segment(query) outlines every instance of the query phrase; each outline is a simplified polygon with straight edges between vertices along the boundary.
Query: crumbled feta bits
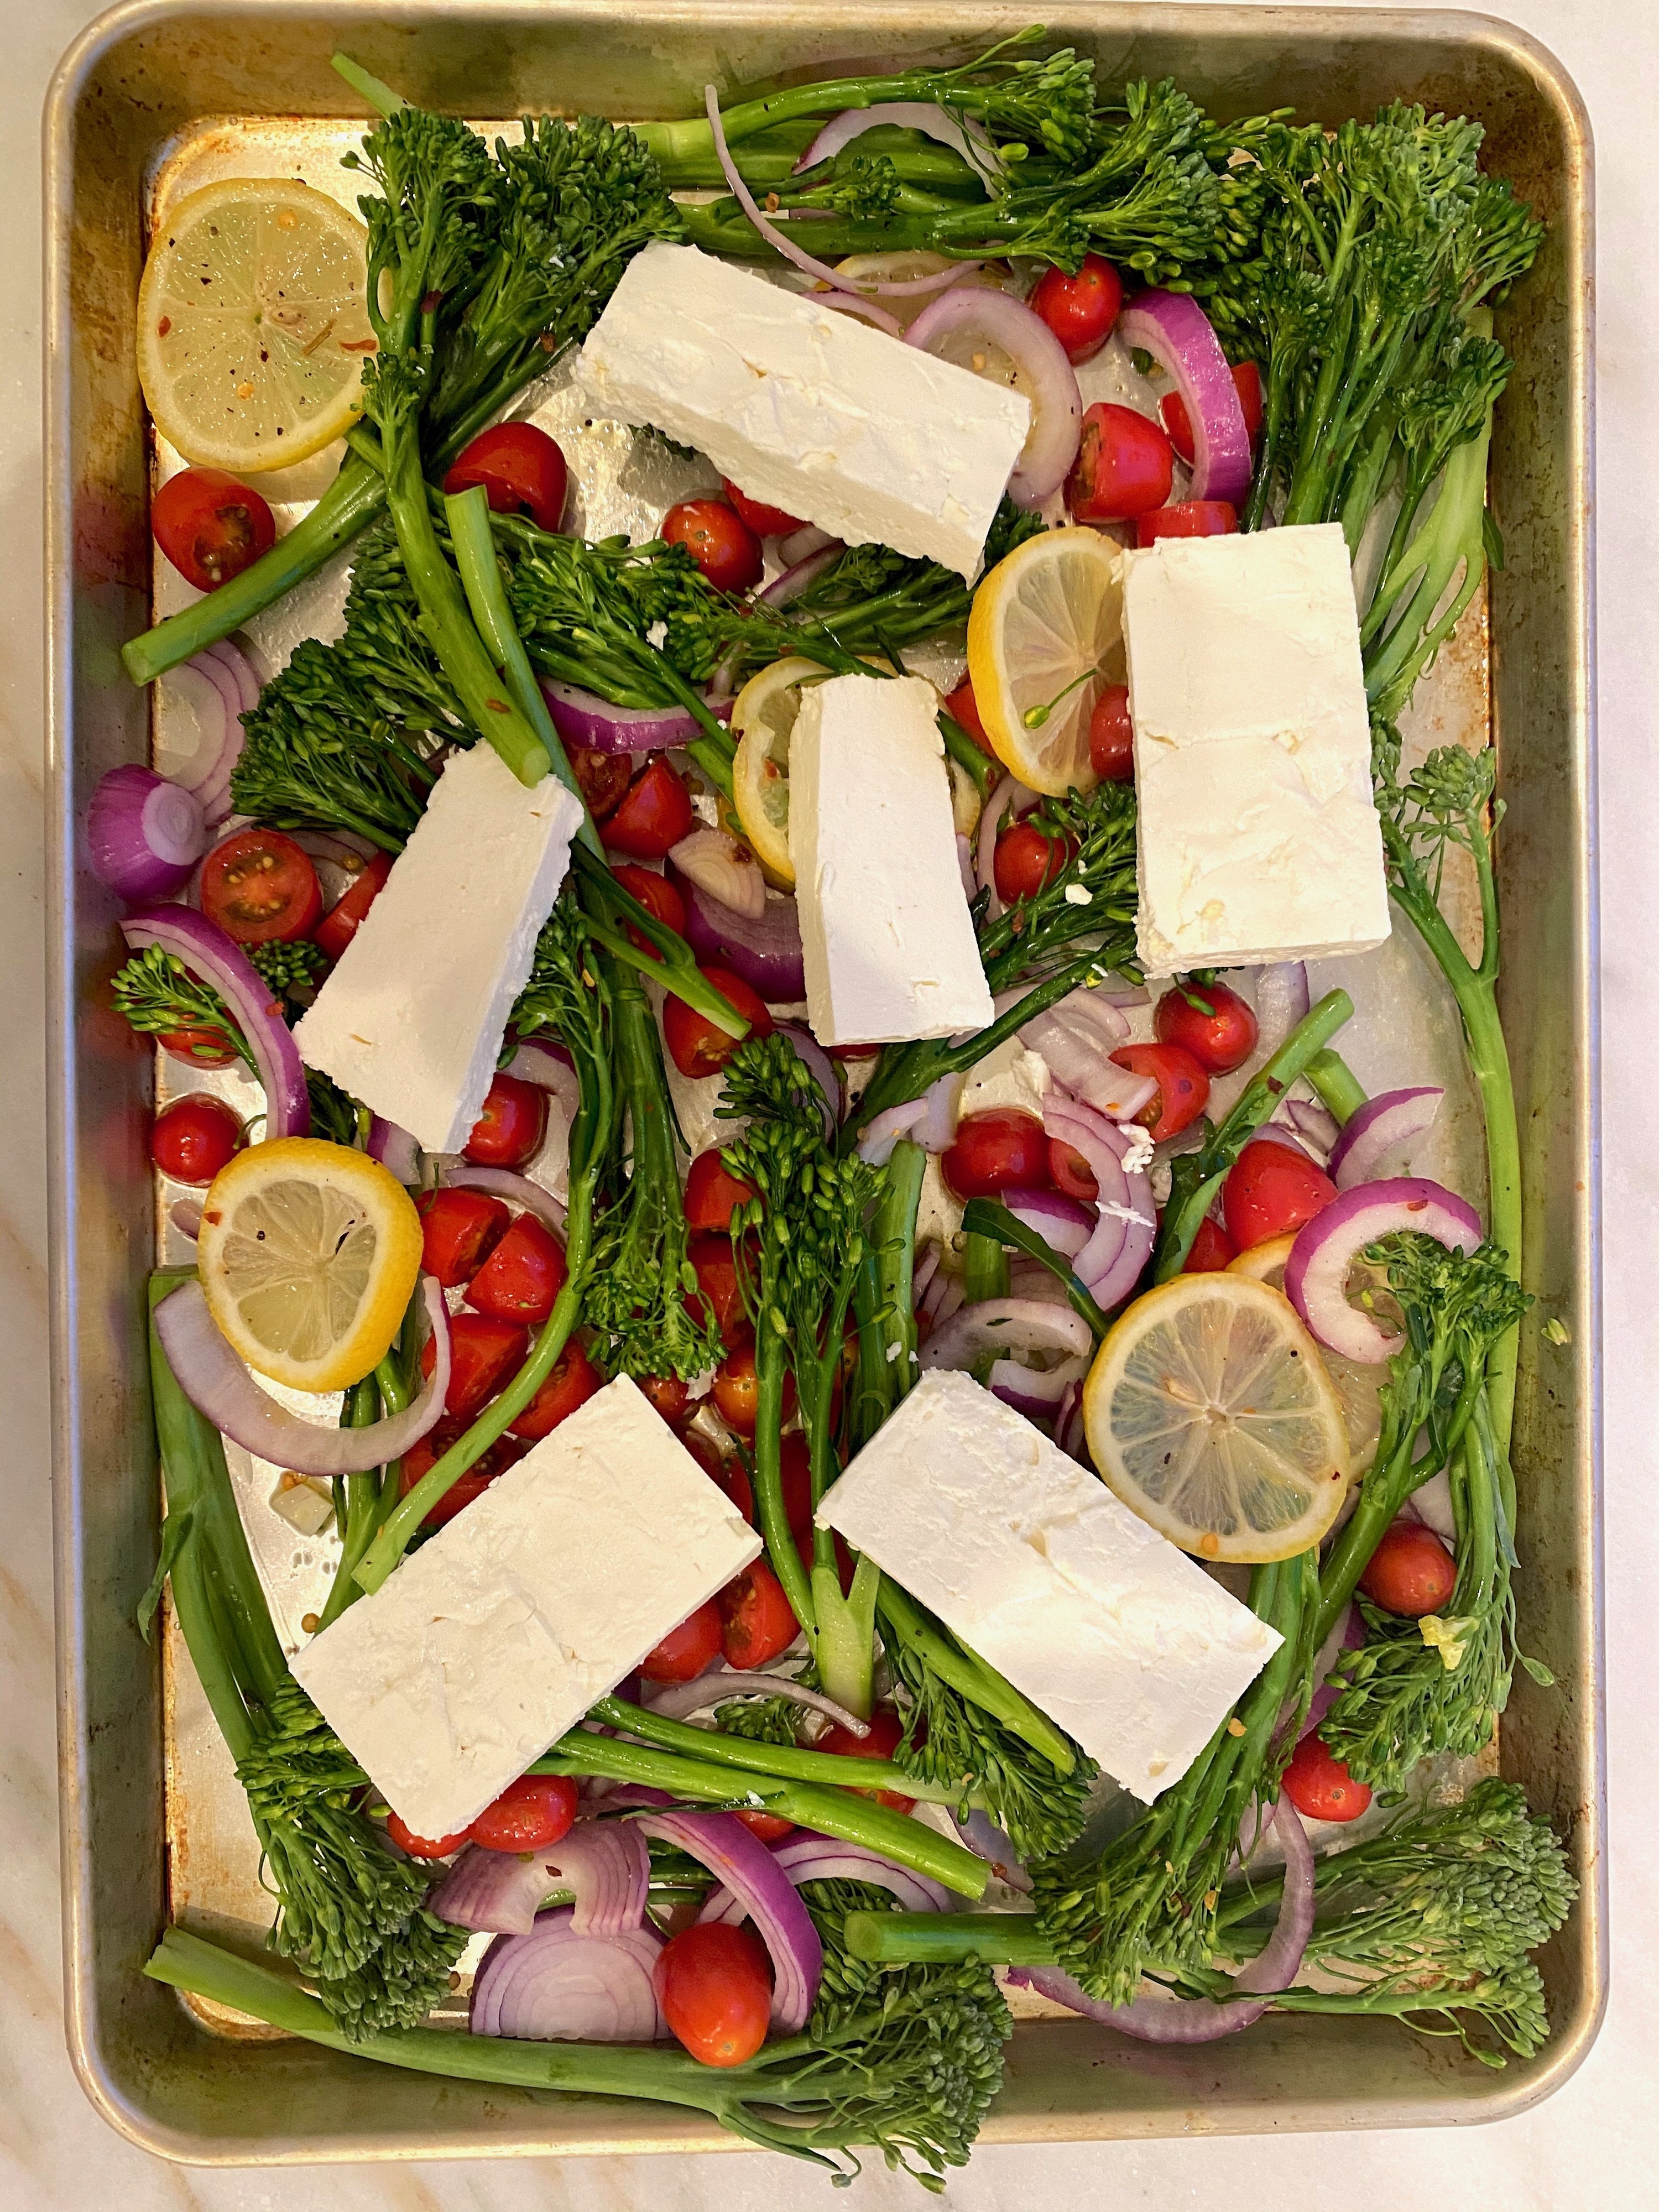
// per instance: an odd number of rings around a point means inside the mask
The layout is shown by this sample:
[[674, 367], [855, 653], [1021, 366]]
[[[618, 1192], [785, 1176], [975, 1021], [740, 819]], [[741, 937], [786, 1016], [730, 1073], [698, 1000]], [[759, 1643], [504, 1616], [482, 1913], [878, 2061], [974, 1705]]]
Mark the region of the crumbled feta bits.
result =
[[629, 423], [648, 423], [703, 453], [749, 495], [814, 523], [851, 544], [879, 543], [974, 576], [988, 530], [1030, 427], [1030, 405], [1024, 397], [830, 309], [810, 294], [795, 293], [691, 247], [654, 241], [632, 260], [582, 349], [576, 374], [594, 410]]
[[1179, 1779], [1283, 1639], [1024, 1418], [963, 1373], [930, 1370], [824, 1498], [816, 1516], [875, 1561], [1083, 1747], [1122, 1786], [1148, 1804]]

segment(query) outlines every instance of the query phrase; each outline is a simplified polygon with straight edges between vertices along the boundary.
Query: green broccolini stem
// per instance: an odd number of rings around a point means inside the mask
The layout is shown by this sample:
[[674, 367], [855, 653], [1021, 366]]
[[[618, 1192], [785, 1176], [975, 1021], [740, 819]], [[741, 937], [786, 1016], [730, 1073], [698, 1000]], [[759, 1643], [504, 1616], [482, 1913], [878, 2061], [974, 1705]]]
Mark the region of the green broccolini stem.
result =
[[994, 1242], [1000, 1248], [1011, 1246], [1039, 1262], [1064, 1285], [1071, 1305], [1086, 1321], [1097, 1344], [1103, 1339], [1110, 1325], [1109, 1317], [1073, 1272], [1068, 1260], [999, 1200], [974, 1199], [964, 1210], [963, 1226], [970, 1237]]
[[937, 1632], [917, 1602], [890, 1577], [883, 1577], [878, 1597], [878, 1609], [891, 1632], [922, 1656], [933, 1674], [951, 1688], [989, 1714], [1038, 1753], [1060, 1775], [1071, 1775], [1077, 1761], [1070, 1739], [996, 1670], [953, 1638]]
[[974, 1229], [967, 1229], [963, 1257], [964, 1302], [969, 1304], [989, 1299], [1006, 1297], [1009, 1294], [1010, 1270], [1006, 1252], [1000, 1240]]
[[802, 1562], [785, 1509], [781, 1485], [781, 1432], [787, 1362], [784, 1341], [769, 1315], [762, 1315], [757, 1322], [755, 1355], [757, 1392], [755, 1451], [752, 1486], [756, 1512], [770, 1563], [811, 1649], [816, 1649], [817, 1621], [809, 1574]]
[[1033, 1915], [1021, 1912], [945, 1913], [855, 1910], [848, 1913], [844, 1923], [844, 1942], [852, 1956], [868, 1964], [895, 1966], [913, 1963], [944, 1964], [980, 1960], [989, 1965], [1055, 1966], [1054, 1947]]
[[1314, 1054], [1303, 1071], [1304, 1077], [1340, 1125], [1345, 1125], [1367, 1100], [1367, 1093], [1338, 1053], [1328, 1047]]
[[[330, 1626], [363, 1592], [355, 1571], [380, 1523], [382, 1480], [378, 1470], [349, 1472], [343, 1479], [345, 1511], [336, 1516], [342, 1544], [341, 1556], [319, 1620], [319, 1631]], [[340, 1425], [348, 1429], [369, 1427], [380, 1415], [380, 1394], [376, 1376], [371, 1376], [346, 1390]]]

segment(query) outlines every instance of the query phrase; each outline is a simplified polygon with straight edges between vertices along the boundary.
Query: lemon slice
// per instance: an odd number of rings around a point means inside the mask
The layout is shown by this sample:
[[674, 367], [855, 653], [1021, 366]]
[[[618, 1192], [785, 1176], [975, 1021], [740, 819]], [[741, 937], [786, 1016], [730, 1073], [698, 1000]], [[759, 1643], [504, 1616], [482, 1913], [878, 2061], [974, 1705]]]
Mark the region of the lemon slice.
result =
[[790, 743], [805, 682], [823, 680], [828, 672], [820, 663], [794, 655], [763, 668], [743, 686], [733, 703], [730, 727], [740, 735], [732, 765], [732, 794], [739, 822], [769, 879], [777, 889], [793, 889], [795, 879], [788, 848], [789, 798], [788, 768]]
[[349, 429], [360, 413], [363, 362], [376, 348], [365, 304], [367, 230], [358, 218], [326, 195], [295, 180], [232, 178], [191, 193], [170, 210], [152, 245], [142, 280], [137, 313], [139, 377], [155, 425], [187, 460], [246, 474], [284, 467], [319, 451]]
[[1313, 1340], [1284, 1294], [1246, 1275], [1217, 1273], [1179, 1277], [1149, 1291], [1127, 1309], [1103, 1340], [1085, 1387], [1085, 1432], [1096, 1467], [1122, 1501], [1176, 1544], [1206, 1560], [1252, 1562], [1285, 1559], [1316, 1544], [1334, 1523], [1346, 1493], [1349, 1445], [1342, 1410]]
[[[1387, 1366], [1364, 1366], [1322, 1346], [1319, 1353], [1342, 1408], [1350, 1448], [1347, 1473], [1352, 1477], [1363, 1473], [1370, 1465], [1381, 1432], [1382, 1415], [1380, 1389], [1389, 1372]], [[1249, 1249], [1230, 1262], [1227, 1272], [1243, 1274], [1282, 1291], [1285, 1267], [1296, 1232], [1289, 1232]]]
[[1091, 787], [1098, 781], [1090, 760], [1089, 721], [1095, 699], [1106, 684], [1122, 680], [1121, 553], [1116, 546], [1091, 529], [1068, 526], [1030, 538], [989, 572], [975, 593], [968, 629], [969, 671], [983, 726], [1000, 760], [1028, 787], [1050, 796]]
[[301, 1391], [325, 1392], [347, 1386], [369, 1373], [391, 1346], [416, 1282], [422, 1255], [422, 1225], [410, 1195], [384, 1166], [352, 1149], [315, 1139], [289, 1138], [258, 1144], [238, 1153], [215, 1179], [206, 1195], [198, 1243], [198, 1273], [213, 1320], [240, 1355], [258, 1372]]

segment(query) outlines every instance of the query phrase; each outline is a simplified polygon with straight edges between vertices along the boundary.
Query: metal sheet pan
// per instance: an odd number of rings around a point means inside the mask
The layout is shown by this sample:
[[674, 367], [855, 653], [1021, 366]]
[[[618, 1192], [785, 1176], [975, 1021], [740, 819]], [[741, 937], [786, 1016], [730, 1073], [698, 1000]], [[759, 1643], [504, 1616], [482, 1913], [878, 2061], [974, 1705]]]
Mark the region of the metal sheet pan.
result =
[[[133, 1], [94, 24], [63, 62], [46, 111], [53, 886], [52, 1182], [60, 1718], [69, 2038], [76, 2070], [97, 2108], [133, 2141], [173, 2158], [222, 2164], [735, 2147], [699, 2115], [402, 2076], [295, 2044], [211, 2032], [138, 1972], [173, 1897], [240, 1922], [252, 1907], [199, 1871], [238, 1863], [242, 1839], [210, 1832], [214, 1793], [168, 1786], [209, 1752], [193, 1739], [188, 1680], [136, 1638], [131, 1611], [153, 1566], [158, 1502], [144, 1374], [142, 1286], [157, 1230], [144, 1139], [155, 1080], [150, 1059], [107, 1008], [105, 982], [120, 957], [113, 906], [85, 868], [76, 834], [91, 786], [108, 766], [146, 757], [149, 713], [120, 671], [116, 648], [149, 617], [148, 457], [131, 339], [148, 186], [274, 127], [325, 140], [295, 118], [339, 118], [353, 103], [327, 64], [337, 41], [416, 98], [463, 113], [599, 111], [629, 118], [689, 112], [702, 82], [802, 81], [849, 60], [961, 57], [1027, 19], [1018, 7], [839, 0], [750, 5], [342, 0], [323, 10], [298, 0]], [[1484, 624], [1468, 624], [1422, 709], [1425, 724], [1475, 738], [1489, 710], [1502, 757], [1507, 1024], [1521, 1097], [1535, 1311], [1523, 1352], [1516, 1456], [1522, 1497], [1521, 1639], [1558, 1674], [1556, 1692], [1519, 1682], [1503, 1732], [1500, 1761], [1569, 1836], [1584, 1889], [1578, 1911], [1543, 1957], [1554, 2037], [1540, 2058], [1498, 2075], [1382, 2021], [1273, 2020], [1231, 2044], [1190, 2054], [1133, 2047], [1075, 2020], [1023, 2022], [985, 2139], [1006, 2142], [1471, 2121], [1513, 2112], [1559, 2086], [1594, 2039], [1607, 1982], [1601, 1662], [1593, 751], [1590, 690], [1591, 158], [1588, 124], [1572, 85], [1536, 43], [1495, 20], [1449, 13], [1076, 5], [1043, 10], [1054, 36], [1095, 55], [1107, 77], [1171, 74], [1224, 116], [1283, 103], [1330, 123], [1398, 95], [1483, 118], [1492, 161], [1550, 221], [1546, 252], [1499, 329], [1519, 363], [1497, 425], [1492, 495], [1509, 552]]]

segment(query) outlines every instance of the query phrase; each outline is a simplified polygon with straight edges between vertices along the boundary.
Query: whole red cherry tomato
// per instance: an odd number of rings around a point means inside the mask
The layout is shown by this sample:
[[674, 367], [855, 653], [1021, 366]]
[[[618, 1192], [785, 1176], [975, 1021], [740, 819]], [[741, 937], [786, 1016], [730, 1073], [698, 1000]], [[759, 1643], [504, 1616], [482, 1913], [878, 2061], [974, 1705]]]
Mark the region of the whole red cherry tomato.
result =
[[[425, 1510], [421, 1525], [434, 1528], [449, 1522], [486, 1490], [499, 1475], [525, 1455], [530, 1446], [504, 1436], [490, 1445], [482, 1457], [453, 1481], [442, 1497]], [[399, 1481], [400, 1496], [407, 1496], [436, 1462], [464, 1434], [469, 1420], [447, 1416], [404, 1455]]]
[[1257, 1138], [1246, 1145], [1223, 1184], [1223, 1210], [1228, 1232], [1237, 1251], [1245, 1251], [1263, 1242], [1300, 1228], [1334, 1201], [1338, 1194], [1334, 1182], [1304, 1153], [1273, 1139]]
[[532, 1214], [526, 1211], [519, 1215], [471, 1279], [465, 1293], [465, 1303], [476, 1311], [539, 1328], [547, 1319], [568, 1274], [562, 1247], [552, 1232]]
[[[683, 936], [686, 920], [684, 902], [678, 889], [664, 875], [629, 862], [614, 864], [611, 871], [617, 883], [638, 902], [658, 922]], [[630, 923], [627, 933], [636, 948], [653, 959], [661, 959], [661, 954], [642, 929]]]
[[998, 896], [1006, 906], [1034, 896], [1063, 871], [1073, 854], [1068, 840], [1048, 836], [1034, 823], [1021, 822], [1002, 831], [996, 842], [993, 873]]
[[1259, 1030], [1256, 1015], [1245, 1000], [1223, 983], [1194, 981], [1176, 985], [1159, 998], [1153, 1021], [1158, 1040], [1186, 1049], [1212, 1074], [1228, 1073], [1243, 1064], [1255, 1048]]
[[759, 581], [763, 572], [763, 556], [759, 538], [733, 507], [714, 499], [696, 499], [679, 503], [669, 510], [661, 525], [660, 535], [667, 543], [684, 544], [709, 584], [719, 591], [732, 593], [744, 592]]
[[1122, 301], [1123, 287], [1116, 269], [1097, 254], [1086, 254], [1074, 276], [1053, 266], [1047, 270], [1030, 294], [1028, 305], [1054, 332], [1073, 363], [1086, 362], [1100, 350], [1111, 333]]
[[393, 855], [377, 851], [313, 931], [313, 940], [332, 961], [337, 961], [385, 884], [391, 872]]
[[547, 1093], [539, 1086], [500, 1071], [493, 1078], [480, 1115], [464, 1148], [465, 1157], [474, 1164], [516, 1170], [529, 1163], [539, 1149], [545, 1133], [548, 1109]]
[[1128, 704], [1128, 690], [1126, 684], [1104, 686], [1091, 708], [1089, 737], [1091, 763], [1097, 775], [1106, 781], [1128, 782], [1133, 780], [1133, 734]]
[[1054, 1188], [1063, 1194], [1083, 1202], [1092, 1203], [1099, 1197], [1099, 1188], [1097, 1178], [1080, 1153], [1065, 1141], [1055, 1138], [1048, 1140], [1048, 1170]]
[[[736, 1434], [750, 1439], [755, 1433], [758, 1415], [758, 1382], [751, 1340], [730, 1350], [716, 1370], [712, 1388], [714, 1399], [724, 1421]], [[795, 1389], [793, 1377], [786, 1369], [782, 1390], [782, 1418], [787, 1420], [794, 1410]]]
[[1134, 1118], [1150, 1129], [1155, 1142], [1162, 1142], [1184, 1130], [1206, 1109], [1209, 1093], [1209, 1075], [1191, 1054], [1181, 1048], [1156, 1042], [1123, 1047], [1110, 1054], [1114, 1064], [1158, 1083], [1158, 1096]]
[[603, 1387], [603, 1380], [580, 1346], [570, 1342], [561, 1352], [550, 1373], [524, 1410], [508, 1425], [508, 1433], [533, 1443], [548, 1434]]
[[739, 1285], [738, 1265], [729, 1237], [722, 1233], [693, 1236], [688, 1244], [688, 1259], [696, 1277], [698, 1290], [686, 1294], [684, 1303], [692, 1317], [701, 1324], [712, 1325], [728, 1347], [753, 1340]]
[[672, 1376], [638, 1377], [638, 1387], [661, 1419], [671, 1425], [679, 1422], [690, 1413], [693, 1404], [689, 1386], [682, 1378]]
[[[450, 1316], [451, 1371], [445, 1402], [445, 1413], [466, 1422], [507, 1385], [529, 1355], [529, 1329], [515, 1319], [463, 1311]], [[434, 1348], [429, 1339], [421, 1352], [422, 1372], [429, 1377], [435, 1364]]]
[[558, 531], [567, 499], [568, 471], [562, 448], [547, 432], [527, 422], [501, 422], [480, 433], [465, 447], [443, 478], [445, 493], [453, 495], [483, 484], [492, 512], [508, 514], [527, 510], [538, 527], [550, 533]]
[[1048, 1140], [1039, 1121], [1033, 1115], [1016, 1109], [998, 1109], [965, 1115], [957, 1126], [952, 1143], [941, 1157], [941, 1169], [947, 1185], [960, 1199], [994, 1196], [1009, 1188], [1042, 1188], [1049, 1180]]
[[610, 752], [573, 744], [566, 749], [582, 796], [595, 823], [603, 823], [614, 811], [627, 793], [633, 772], [632, 757], [628, 752]]
[[1281, 1786], [1297, 1812], [1305, 1818], [1345, 1823], [1358, 1818], [1370, 1805], [1372, 1792], [1368, 1785], [1352, 1778], [1347, 1765], [1334, 1757], [1316, 1733], [1303, 1736], [1283, 1774]]
[[696, 1231], [728, 1231], [734, 1210], [755, 1199], [754, 1188], [728, 1170], [722, 1151], [714, 1149], [698, 1155], [690, 1164], [683, 1199], [689, 1227]]
[[1232, 1244], [1223, 1227], [1207, 1214], [1200, 1223], [1181, 1272], [1194, 1273], [1224, 1271], [1236, 1255]]
[[322, 914], [322, 894], [316, 872], [308, 856], [292, 839], [276, 830], [258, 828], [235, 832], [211, 849], [201, 865], [200, 897], [203, 914], [240, 945], [301, 939], [312, 933]]
[[646, 1680], [659, 1683], [683, 1682], [701, 1676], [721, 1649], [721, 1617], [713, 1599], [700, 1605], [691, 1614], [668, 1632], [641, 1663], [639, 1672]]
[[752, 2057], [766, 2039], [772, 2001], [772, 1973], [765, 1946], [751, 1927], [708, 1923], [693, 1924], [669, 1939], [655, 1962], [653, 1979], [669, 2028], [692, 2057], [710, 2067], [736, 2066]]
[[415, 1200], [422, 1224], [422, 1272], [434, 1277], [443, 1289], [456, 1288], [471, 1279], [507, 1230], [510, 1218], [509, 1210], [501, 1200], [478, 1191], [457, 1188], [445, 1188], [422, 1193]]
[[[832, 1754], [890, 1760], [903, 1735], [903, 1724], [891, 1707], [877, 1706], [870, 1717], [867, 1734], [860, 1738], [838, 1723], [815, 1740], [814, 1749]], [[878, 1790], [873, 1793], [877, 1802], [906, 1814], [913, 1809], [916, 1800], [892, 1790]]]
[[407, 1855], [414, 1858], [434, 1859], [447, 1857], [459, 1850], [470, 1838], [469, 1831], [465, 1831], [436, 1838], [427, 1838], [415, 1834], [395, 1812], [389, 1811], [386, 1822], [387, 1833], [392, 1842]]
[[778, 1577], [764, 1558], [758, 1558], [717, 1594], [715, 1602], [720, 1619], [720, 1648], [729, 1665], [736, 1671], [759, 1670], [786, 1650], [799, 1633], [796, 1617]]
[[[740, 1042], [674, 995], [665, 996], [661, 1017], [665, 1040], [678, 1073], [690, 1079], [715, 1075], [726, 1066]], [[737, 1014], [750, 1023], [749, 1038], [761, 1038], [771, 1034], [775, 1024], [763, 1000], [744, 981], [723, 966], [699, 964], [699, 973], [723, 995]]]
[[515, 1780], [470, 1825], [471, 1839], [485, 1848], [510, 1853], [536, 1850], [555, 1844], [568, 1832], [574, 1820], [578, 1802], [577, 1784], [568, 1776], [526, 1774]]
[[1229, 501], [1207, 500], [1185, 501], [1166, 506], [1139, 516], [1136, 520], [1136, 544], [1139, 548], [1147, 547], [1160, 538], [1199, 538], [1236, 533], [1237, 527], [1237, 510]]
[[1066, 489], [1067, 504], [1075, 521], [1093, 523], [1124, 521], [1167, 504], [1173, 479], [1173, 454], [1169, 440], [1158, 425], [1131, 409], [1112, 403], [1097, 402], [1085, 410], [1078, 455]]
[[1381, 1609], [1402, 1617], [1417, 1618], [1442, 1612], [1453, 1596], [1457, 1577], [1456, 1564], [1437, 1534], [1424, 1524], [1397, 1520], [1387, 1528], [1359, 1580], [1359, 1587]]
[[728, 501], [750, 531], [758, 538], [791, 535], [805, 526], [801, 520], [776, 507], [750, 498], [730, 478], [722, 478], [722, 489]]
[[210, 592], [248, 568], [275, 544], [273, 510], [261, 495], [221, 469], [191, 467], [170, 477], [156, 492], [151, 502], [151, 527], [157, 544], [171, 564], [198, 590]]
[[605, 847], [638, 860], [661, 860], [690, 831], [694, 818], [690, 799], [683, 779], [662, 756], [657, 755], [633, 781], [601, 829]]
[[243, 1122], [225, 1102], [206, 1094], [191, 1094], [172, 1102], [157, 1115], [150, 1133], [150, 1152], [153, 1163], [161, 1173], [185, 1184], [206, 1187], [240, 1147], [243, 1139]]
[[983, 752], [994, 758], [994, 749], [984, 728], [978, 708], [971, 678], [964, 675], [961, 682], [945, 701], [945, 710], [968, 734]]
[[[1254, 360], [1234, 365], [1231, 373], [1244, 416], [1246, 431], [1253, 446], [1263, 418], [1263, 400], [1260, 369]], [[1172, 392], [1159, 400], [1159, 414], [1176, 453], [1189, 468], [1194, 464], [1195, 451], [1188, 414], [1180, 394]]]

